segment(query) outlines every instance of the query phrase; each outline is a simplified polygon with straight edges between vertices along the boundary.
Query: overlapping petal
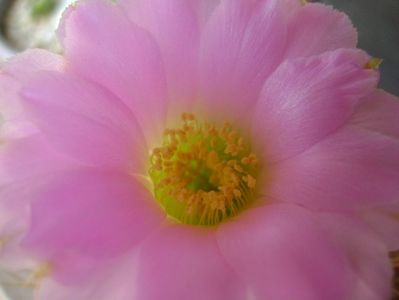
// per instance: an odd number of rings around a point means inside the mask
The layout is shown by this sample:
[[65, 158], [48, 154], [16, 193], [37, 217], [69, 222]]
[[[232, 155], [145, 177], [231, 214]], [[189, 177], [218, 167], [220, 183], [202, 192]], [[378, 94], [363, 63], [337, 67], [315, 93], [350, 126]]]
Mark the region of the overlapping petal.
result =
[[355, 48], [357, 43], [357, 32], [347, 15], [328, 6], [316, 3], [308, 3], [300, 10], [295, 14], [289, 25], [286, 50], [284, 55], [286, 59], [310, 56], [320, 54], [324, 52], [341, 48]]
[[32, 49], [15, 56], [8, 61], [8, 63], [3, 65], [0, 72], [0, 106], [1, 114], [0, 143], [8, 142], [14, 139], [18, 139], [32, 134], [37, 132], [36, 128], [26, 118], [24, 109], [19, 97], [21, 86], [30, 78], [34, 77], [37, 72], [46, 70], [57, 71], [62, 71], [66, 62], [61, 56], [53, 54], [43, 50], [36, 49]]
[[312, 214], [301, 208], [290, 205], [269, 205], [262, 208], [255, 208], [245, 213], [236, 220], [222, 225], [218, 232], [218, 241], [222, 253], [231, 267], [246, 283], [253, 298], [249, 299], [310, 300], [331, 299], [352, 300], [352, 286], [354, 278], [349, 266], [348, 260], [335, 246], [320, 228]]
[[347, 127], [314, 146], [300, 155], [276, 165], [273, 182], [270, 186], [270, 191], [266, 193], [275, 200], [280, 201], [297, 203], [316, 209], [350, 210], [361, 209], [391, 204], [397, 201], [399, 194], [399, 140], [353, 127]]
[[29, 232], [24, 241], [24, 246], [35, 252], [41, 257], [45, 257], [51, 261], [59, 259], [70, 252], [97, 258], [107, 258], [126, 252], [142, 240], [161, 223], [163, 218], [160, 212], [151, 199], [150, 193], [129, 175], [117, 172], [89, 169], [68, 172], [62, 175], [56, 176], [51, 184], [45, 187], [34, 196], [35, 200], [32, 206], [32, 223]]
[[125, 102], [134, 113], [147, 138], [160, 133], [166, 116], [167, 102], [167, 91], [163, 63], [161, 59], [159, 49], [154, 39], [149, 32], [130, 22], [120, 6], [104, 0], [83, 1], [70, 8], [65, 15], [60, 30], [60, 37], [65, 50], [65, 56], [69, 63], [69, 69], [74, 72], [98, 83], [109, 90]]
[[391, 283], [393, 272], [386, 245], [383, 242], [380, 235], [374, 234], [367, 228], [366, 224], [358, 220], [353, 215], [335, 214], [324, 213], [314, 215], [319, 221], [320, 226], [326, 233], [337, 248], [350, 259], [350, 264], [356, 278], [355, 283], [352, 288], [352, 294], [351, 300], [373, 300], [390, 299], [392, 292]]
[[24, 87], [23, 96], [26, 107], [30, 110], [33, 116], [33, 120], [59, 151], [93, 165], [110, 167], [123, 169], [132, 172], [142, 172], [145, 164], [144, 154], [147, 150], [141, 130], [134, 116], [126, 105], [102, 87], [81, 79], [74, 75], [58, 73], [44, 73], [37, 76]]
[[337, 129], [348, 121], [359, 103], [361, 98], [368, 95], [375, 89], [379, 77], [377, 71], [365, 69], [365, 65], [369, 58], [365, 53], [359, 50], [348, 50], [342, 49], [317, 56], [283, 62], [266, 82], [260, 99], [257, 104], [253, 126], [253, 136], [261, 145], [261, 151], [265, 154], [265, 159], [273, 162], [288, 158], [302, 152]]
[[9, 266], [25, 268], [33, 263], [25, 251], [21, 249], [20, 242], [29, 226], [30, 218], [30, 198], [38, 188], [47, 182], [54, 173], [72, 166], [75, 162], [66, 159], [54, 151], [27, 116], [20, 97], [21, 86], [39, 72], [45, 70], [53, 70], [62, 71], [64, 67], [64, 61], [62, 57], [43, 50], [33, 49], [15, 56], [2, 66], [0, 73], [0, 111], [1, 115], [0, 128], [0, 202], [1, 212], [0, 239], [2, 243], [0, 254], [3, 263]]
[[[159, 0], [137, 0], [133, 1], [121, 1], [126, 8], [133, 22], [138, 24], [148, 30], [154, 37], [160, 49], [167, 77], [168, 89], [170, 99], [173, 100], [170, 104], [176, 108], [189, 110], [191, 105], [192, 99], [196, 97], [198, 77], [198, 62], [200, 35], [200, 27], [201, 17], [197, 12], [198, 7], [202, 1], [196, 1], [174, 0], [167, 1]], [[210, 8], [203, 7], [204, 11]]]
[[398, 120], [399, 112], [399, 98], [382, 90], [376, 90], [365, 99], [363, 100], [364, 104], [357, 109], [350, 121], [351, 124], [357, 127], [363, 128], [395, 139], [399, 139], [399, 124]]
[[201, 103], [210, 114], [216, 110], [221, 115], [227, 108], [233, 114], [233, 118], [238, 118], [244, 112], [248, 113], [251, 107], [256, 101], [265, 80], [281, 61], [286, 40], [286, 27], [282, 16], [283, 12], [281, 2], [277, 1], [222, 1], [215, 10], [205, 28], [202, 36], [201, 45], [200, 71], [202, 92], [201, 97]]
[[204, 299], [215, 300], [225, 299], [238, 300], [245, 299], [246, 292], [245, 287], [236, 274], [224, 260], [219, 250], [213, 231], [201, 228], [194, 228], [175, 225], [168, 225], [155, 233], [142, 245], [138, 259], [137, 299], [148, 300], [164, 299], [164, 300], [187, 299], [200, 300]]

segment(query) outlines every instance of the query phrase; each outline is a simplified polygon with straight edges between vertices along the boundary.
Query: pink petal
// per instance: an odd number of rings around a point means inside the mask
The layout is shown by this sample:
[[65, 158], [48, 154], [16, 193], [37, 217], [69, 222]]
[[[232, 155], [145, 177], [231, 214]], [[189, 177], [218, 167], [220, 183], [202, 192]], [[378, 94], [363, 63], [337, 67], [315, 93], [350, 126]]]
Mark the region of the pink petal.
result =
[[23, 91], [24, 102], [34, 116], [34, 121], [57, 148], [57, 150], [90, 164], [121, 168], [135, 172], [143, 172], [145, 160], [147, 154], [143, 136], [135, 119], [128, 107], [116, 97], [100, 87], [74, 76], [60, 73], [42, 73], [30, 82]]
[[201, 101], [205, 102], [208, 115], [214, 113], [219, 120], [222, 114], [233, 114], [232, 118], [241, 117], [243, 113], [248, 111], [258, 98], [262, 86], [265, 80], [281, 61], [286, 39], [286, 27], [283, 20], [281, 3], [277, 0], [267, 1], [255, 1], [239, 0], [235, 1], [223, 0], [212, 15], [204, 30], [201, 48], [201, 74], [202, 92]]
[[199, 29], [200, 17], [197, 13], [196, 9], [201, 3], [209, 7], [209, 4], [202, 1], [172, 0], [142, 0], [128, 1], [122, 1], [122, 5], [126, 8], [133, 22], [138, 24], [151, 32], [160, 48], [166, 72], [169, 92], [169, 98], [173, 100], [173, 109], [190, 110], [190, 100], [196, 97], [198, 70], [198, 58], [199, 40], [200, 34]]
[[42, 134], [36, 134], [25, 138], [13, 141], [6, 144], [1, 147], [0, 164], [0, 204], [10, 209], [20, 210], [22, 205], [27, 205], [31, 199], [29, 196], [43, 183], [48, 183], [49, 178], [53, 177], [57, 173], [80, 166], [79, 162], [67, 158], [54, 150]]
[[244, 300], [244, 290], [242, 284], [221, 256], [212, 230], [177, 225], [166, 227], [152, 235], [142, 246], [140, 252], [138, 270], [137, 299], [144, 300], [205, 300]]
[[311, 58], [288, 61], [282, 64], [267, 81], [263, 89], [262, 95], [257, 105], [253, 126], [253, 140], [260, 140], [259, 146], [266, 155], [265, 159], [274, 162], [297, 154], [305, 150], [344, 124], [350, 117], [361, 98], [371, 93], [376, 87], [378, 80], [378, 73], [373, 70], [366, 70], [364, 67], [370, 57], [359, 50], [346, 50], [342, 49]]
[[351, 124], [395, 138], [399, 140], [399, 123], [398, 119], [399, 113], [399, 98], [382, 90], [376, 90], [373, 94], [369, 95], [364, 101], [364, 105], [360, 106], [351, 119]]
[[223, 0], [204, 0], [200, 1], [195, 1], [197, 6], [197, 14], [198, 14], [201, 26], [201, 29], [203, 29], [209, 20], [209, 19], [214, 12], [215, 10], [220, 4]]
[[307, 3], [295, 16], [289, 25], [287, 49], [285, 55], [286, 58], [292, 58], [303, 57], [320, 54], [327, 51], [342, 48], [355, 48], [357, 43], [357, 32], [347, 15], [336, 10], [329, 6], [315, 3]]
[[353, 300], [350, 296], [354, 277], [349, 268], [347, 259], [336, 248], [315, 221], [312, 214], [301, 208], [291, 205], [268, 205], [264, 207], [256, 208], [250, 210], [236, 219], [221, 226], [217, 235], [221, 252], [233, 269], [248, 285], [254, 299], [303, 300], [345, 300]]
[[284, 16], [286, 20], [286, 21], [290, 21], [297, 13], [299, 10], [303, 8], [303, 4], [301, 1], [295, 0], [280, 0], [279, 2], [281, 3], [283, 12], [284, 12]]
[[352, 269], [357, 279], [353, 289], [353, 295], [349, 300], [381, 300], [390, 299], [392, 295], [392, 285], [393, 271], [392, 264], [388, 256], [388, 250], [384, 244], [380, 241], [380, 236], [374, 234], [368, 230], [364, 223], [361, 223], [351, 216], [347, 216], [340, 214], [320, 214], [315, 216], [319, 221], [321, 227], [335, 244], [350, 259]]
[[[399, 140], [399, 124], [398, 120], [399, 110], [399, 99], [395, 96], [388, 93], [382, 90], [378, 90], [368, 97], [365, 102], [356, 112], [352, 118], [351, 123], [356, 126], [391, 137], [395, 139]], [[384, 205], [379, 207], [377, 211], [374, 209], [365, 213], [364, 217], [370, 225], [384, 240], [391, 252], [399, 248], [399, 238], [398, 234], [399, 226], [399, 222], [397, 216], [399, 211], [399, 207], [394, 202], [386, 206]]]
[[292, 202], [316, 209], [339, 210], [350, 210], [385, 205], [397, 202], [399, 195], [399, 140], [373, 132], [353, 127], [347, 127], [297, 156], [278, 164], [274, 167], [273, 174], [274, 178], [265, 194], [277, 201]]
[[99, 83], [111, 91], [125, 102], [134, 113], [146, 136], [151, 137], [159, 134], [165, 118], [167, 93], [164, 72], [159, 50], [152, 36], [146, 31], [130, 22], [120, 7], [107, 1], [99, 0], [88, 0], [71, 7], [65, 15], [61, 25], [60, 34], [65, 50], [66, 59], [70, 62], [70, 69], [89, 79]]
[[399, 249], [399, 234], [398, 236], [399, 229], [399, 225], [398, 210], [397, 206], [394, 210], [389, 210], [390, 207], [386, 207], [385, 209], [373, 209], [362, 213], [363, 218], [370, 226], [385, 244], [389, 251], [395, 251]]
[[129, 250], [142, 240], [159, 225], [163, 218], [161, 211], [156, 205], [150, 194], [130, 176], [120, 173], [108, 171], [83, 169], [76, 171], [72, 171], [55, 177], [53, 181], [37, 195], [32, 204], [32, 223], [30, 231], [24, 241], [24, 246], [49, 261], [56, 265], [68, 252], [100, 259], [113, 257]]

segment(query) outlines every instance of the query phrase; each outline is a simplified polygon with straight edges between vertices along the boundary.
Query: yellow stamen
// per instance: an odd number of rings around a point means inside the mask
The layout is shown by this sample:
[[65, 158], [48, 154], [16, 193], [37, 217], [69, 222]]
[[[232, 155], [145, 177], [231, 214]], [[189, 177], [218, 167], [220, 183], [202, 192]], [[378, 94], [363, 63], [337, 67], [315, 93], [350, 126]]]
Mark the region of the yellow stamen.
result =
[[183, 113], [181, 117], [183, 125], [178, 129], [165, 129], [162, 146], [157, 148], [153, 149], [150, 159], [151, 166], [149, 170], [149, 174], [154, 184], [154, 193], [157, 200], [165, 210], [168, 215], [182, 223], [196, 225], [215, 225], [238, 213], [252, 201], [256, 183], [256, 177], [258, 170], [258, 160], [256, 155], [252, 153], [250, 147], [230, 123], [226, 122], [219, 128], [214, 124], [198, 121], [193, 114]]
[[375, 70], [379, 68], [383, 61], [382, 59], [373, 57], [373, 58], [370, 59], [367, 63], [365, 67], [367, 69], [373, 69]]

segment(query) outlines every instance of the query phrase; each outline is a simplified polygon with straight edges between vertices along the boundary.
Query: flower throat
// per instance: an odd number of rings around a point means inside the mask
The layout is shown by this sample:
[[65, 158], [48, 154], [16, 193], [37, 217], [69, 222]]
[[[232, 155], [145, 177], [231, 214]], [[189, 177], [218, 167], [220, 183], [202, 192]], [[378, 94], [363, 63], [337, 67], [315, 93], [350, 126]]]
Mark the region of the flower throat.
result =
[[174, 129], [166, 129], [163, 136], [163, 143], [161, 147], [153, 149], [150, 159], [150, 165], [149, 174], [154, 185], [154, 193], [157, 200], [169, 216], [184, 224], [211, 226], [220, 223], [225, 220], [236, 215], [252, 201], [256, 183], [256, 178], [258, 167], [258, 161], [256, 155], [252, 153], [249, 146], [228, 121], [222, 126], [218, 127], [214, 124], [198, 121], [193, 114], [182, 113], [182, 128]]

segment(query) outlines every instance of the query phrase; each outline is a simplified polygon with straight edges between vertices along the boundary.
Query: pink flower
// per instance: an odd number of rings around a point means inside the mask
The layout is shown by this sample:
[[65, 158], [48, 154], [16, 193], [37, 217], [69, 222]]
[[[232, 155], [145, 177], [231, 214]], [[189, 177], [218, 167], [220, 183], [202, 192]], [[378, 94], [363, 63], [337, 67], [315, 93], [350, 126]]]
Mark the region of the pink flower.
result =
[[387, 252], [399, 248], [397, 215], [399, 201], [399, 105], [394, 97], [377, 88], [379, 76], [374, 59], [356, 48], [357, 34], [347, 17], [329, 7], [317, 4], [303, 4], [298, 0], [223, 0], [219, 1], [155, 0], [127, 0], [117, 4], [100, 0], [86, 0], [68, 9], [60, 27], [59, 36], [65, 50], [63, 58], [38, 49], [23, 53], [4, 65], [0, 74], [0, 87], [4, 118], [1, 129], [0, 184], [4, 260], [20, 262], [21, 255], [35, 259], [45, 266], [34, 275], [38, 299], [59, 300], [248, 300], [384, 300], [390, 297], [392, 271]]

